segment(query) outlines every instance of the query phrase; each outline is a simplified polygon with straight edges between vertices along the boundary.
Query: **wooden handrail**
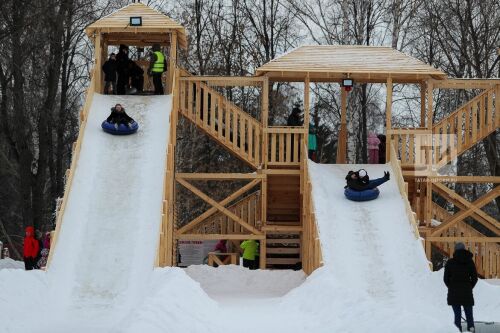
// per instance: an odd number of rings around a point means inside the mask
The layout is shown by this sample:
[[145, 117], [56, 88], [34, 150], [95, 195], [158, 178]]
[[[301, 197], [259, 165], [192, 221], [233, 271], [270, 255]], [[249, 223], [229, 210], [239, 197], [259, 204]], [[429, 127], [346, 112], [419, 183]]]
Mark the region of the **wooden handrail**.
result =
[[413, 231], [415, 238], [419, 240], [420, 236], [418, 228], [418, 224], [416, 220], [415, 214], [412, 210], [408, 197], [407, 191], [402, 172], [400, 159], [399, 161], [393, 144], [391, 142], [390, 147], [390, 163], [392, 167], [393, 173], [392, 177], [395, 179], [400, 193], [403, 198], [404, 203], [407, 216]]
[[64, 194], [58, 211], [56, 215], [56, 226], [53, 238], [51, 240], [51, 245], [47, 262], [47, 269], [49, 268], [56, 248], [61, 227], [63, 222], [63, 218], [68, 200], [69, 194], [71, 191], [74, 176], [79, 158], [82, 145], [89, 112], [95, 91], [95, 68], [90, 72], [91, 80], [86, 92], [86, 96], [83, 108], [80, 114], [81, 121], [78, 136], [73, 148], [73, 149], [70, 167], [67, 172], [67, 176], [65, 180]]

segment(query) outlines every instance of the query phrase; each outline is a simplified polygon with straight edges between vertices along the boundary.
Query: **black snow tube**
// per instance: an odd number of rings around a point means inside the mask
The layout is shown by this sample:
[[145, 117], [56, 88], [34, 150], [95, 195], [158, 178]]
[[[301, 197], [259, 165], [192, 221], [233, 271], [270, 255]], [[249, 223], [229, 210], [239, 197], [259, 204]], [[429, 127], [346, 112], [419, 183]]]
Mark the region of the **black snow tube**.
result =
[[378, 188], [364, 190], [362, 191], [357, 191], [350, 188], [346, 188], [344, 192], [344, 196], [345, 195], [347, 199], [360, 202], [363, 201], [368, 201], [376, 199], [379, 195], [380, 192], [379, 192]]
[[134, 121], [128, 126], [124, 124], [119, 124], [118, 126], [114, 126], [117, 125], [112, 123], [105, 121], [104, 120], [101, 126], [103, 130], [107, 133], [114, 135], [129, 135], [134, 133], [137, 132], [137, 131], [139, 127], [138, 123]]

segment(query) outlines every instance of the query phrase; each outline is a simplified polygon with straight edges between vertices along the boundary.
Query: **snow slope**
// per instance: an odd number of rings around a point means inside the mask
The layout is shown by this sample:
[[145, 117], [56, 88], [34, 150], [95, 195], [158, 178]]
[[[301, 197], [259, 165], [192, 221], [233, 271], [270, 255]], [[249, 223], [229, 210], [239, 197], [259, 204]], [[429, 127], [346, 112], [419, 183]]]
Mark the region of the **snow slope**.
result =
[[[92, 308], [95, 312], [90, 314], [93, 322], [98, 324], [101, 317], [107, 321], [114, 320], [110, 315], [132, 305], [142, 291], [136, 287], [143, 285], [154, 265], [161, 219], [164, 170], [168, 137], [171, 96], [108, 96], [96, 94], [93, 100], [83, 138], [82, 146], [66, 208], [58, 241], [48, 275], [62, 311], [77, 311], [81, 308]], [[129, 114], [141, 125], [137, 134], [126, 136], [113, 136], [102, 131], [100, 124], [110, 114], [110, 107], [120, 102]], [[82, 323], [91, 318], [82, 317]]]

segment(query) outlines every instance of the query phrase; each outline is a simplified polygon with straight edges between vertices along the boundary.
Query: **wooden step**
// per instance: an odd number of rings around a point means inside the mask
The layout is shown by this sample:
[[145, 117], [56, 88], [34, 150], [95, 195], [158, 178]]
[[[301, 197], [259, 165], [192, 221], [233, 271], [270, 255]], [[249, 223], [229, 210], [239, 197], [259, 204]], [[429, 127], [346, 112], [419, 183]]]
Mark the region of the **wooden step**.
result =
[[302, 231], [302, 226], [297, 226], [299, 225], [294, 226], [284, 225], [267, 225], [262, 227], [262, 231], [266, 231], [268, 233], [297, 233]]
[[273, 265], [294, 265], [302, 261], [301, 260], [300, 258], [267, 258], [267, 264], [268, 266]]

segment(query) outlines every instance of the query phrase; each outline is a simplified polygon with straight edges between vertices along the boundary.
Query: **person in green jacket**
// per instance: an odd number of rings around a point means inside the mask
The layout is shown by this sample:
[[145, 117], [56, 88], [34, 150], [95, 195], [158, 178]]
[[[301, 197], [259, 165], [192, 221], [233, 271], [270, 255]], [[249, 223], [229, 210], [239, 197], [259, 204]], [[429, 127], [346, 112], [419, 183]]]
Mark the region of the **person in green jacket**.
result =
[[316, 162], [317, 141], [316, 130], [315, 126], [311, 123], [309, 124], [308, 143], [308, 157], [315, 162]]
[[257, 254], [258, 252], [258, 243], [254, 240], [244, 240], [240, 245], [240, 247], [243, 251], [242, 258], [243, 256], [243, 266], [250, 269], [255, 269], [256, 252]]

